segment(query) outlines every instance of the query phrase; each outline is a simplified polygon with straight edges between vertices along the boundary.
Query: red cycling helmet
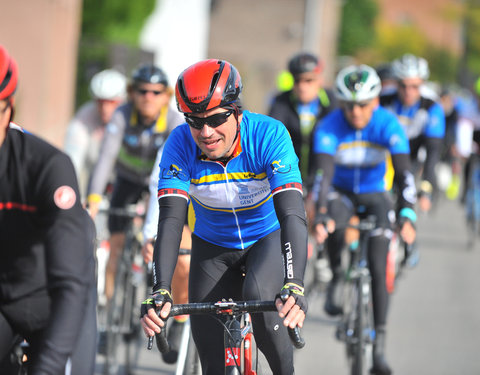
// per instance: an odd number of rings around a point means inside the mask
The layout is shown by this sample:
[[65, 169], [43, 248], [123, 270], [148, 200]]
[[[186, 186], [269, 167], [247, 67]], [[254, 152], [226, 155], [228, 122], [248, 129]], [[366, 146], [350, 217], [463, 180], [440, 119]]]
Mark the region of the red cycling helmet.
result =
[[9, 98], [15, 91], [17, 86], [18, 74], [18, 70], [17, 65], [14, 59], [10, 57], [7, 51], [4, 47], [0, 45], [0, 101]]
[[226, 61], [214, 59], [209, 59], [197, 63], [189, 67], [180, 74], [176, 85], [175, 94], [179, 111], [185, 113], [200, 113], [218, 107], [226, 106], [237, 101], [242, 89], [241, 77], [236, 69], [233, 65]]

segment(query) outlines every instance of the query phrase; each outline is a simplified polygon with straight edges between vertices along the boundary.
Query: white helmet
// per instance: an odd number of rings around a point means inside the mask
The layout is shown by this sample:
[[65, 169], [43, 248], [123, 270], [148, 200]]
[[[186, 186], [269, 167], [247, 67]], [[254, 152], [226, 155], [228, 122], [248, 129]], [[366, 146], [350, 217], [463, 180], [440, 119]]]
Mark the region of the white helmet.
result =
[[123, 100], [126, 96], [127, 78], [121, 73], [115, 70], [111, 69], [106, 69], [95, 74], [92, 79], [90, 83], [90, 93], [94, 99], [114, 100], [118, 99]]
[[352, 65], [341, 70], [338, 74], [336, 80], [335, 94], [338, 99], [344, 101], [349, 101], [358, 102], [370, 100], [378, 96], [381, 89], [381, 82], [379, 77], [375, 70], [369, 66], [365, 65]]
[[420, 78], [423, 80], [427, 80], [429, 76], [429, 69], [427, 61], [423, 58], [415, 56], [411, 54], [406, 54], [401, 57], [393, 61], [392, 65], [392, 69], [394, 74], [396, 78], [400, 80], [408, 78]]

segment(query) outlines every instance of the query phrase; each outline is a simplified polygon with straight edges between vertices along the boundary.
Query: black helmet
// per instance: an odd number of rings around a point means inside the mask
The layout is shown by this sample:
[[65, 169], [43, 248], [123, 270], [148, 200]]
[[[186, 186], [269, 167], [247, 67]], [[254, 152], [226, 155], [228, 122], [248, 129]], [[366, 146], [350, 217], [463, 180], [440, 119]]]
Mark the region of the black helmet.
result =
[[132, 79], [134, 83], [140, 83], [140, 82], [156, 84], [162, 84], [168, 87], [168, 81], [167, 76], [163, 70], [156, 66], [152, 64], [142, 64], [133, 71], [132, 75]]
[[315, 55], [306, 52], [302, 52], [297, 54], [291, 58], [288, 64], [288, 69], [293, 76], [304, 73], [311, 72], [320, 73], [323, 69], [323, 65]]

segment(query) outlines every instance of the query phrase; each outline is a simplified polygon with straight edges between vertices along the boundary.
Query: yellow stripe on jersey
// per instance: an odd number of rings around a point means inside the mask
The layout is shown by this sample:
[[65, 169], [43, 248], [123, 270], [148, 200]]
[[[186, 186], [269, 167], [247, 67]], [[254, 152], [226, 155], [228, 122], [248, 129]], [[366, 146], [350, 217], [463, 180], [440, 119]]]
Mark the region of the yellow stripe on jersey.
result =
[[386, 172], [384, 176], [385, 185], [386, 191], [390, 191], [392, 189], [393, 185], [393, 181], [395, 172], [393, 167], [392, 158], [390, 153], [388, 153], [386, 159]]
[[237, 181], [254, 179], [255, 180], [262, 180], [268, 177], [265, 172], [258, 175], [252, 173], [244, 172], [235, 172], [233, 173], [228, 173], [227, 175], [223, 174], [215, 174], [204, 176], [199, 179], [192, 179], [190, 183], [197, 185], [213, 182], [217, 182], [231, 180], [237, 180]]
[[347, 143], [342, 143], [338, 148], [338, 150], [342, 150], [359, 147], [366, 148], [371, 148], [383, 150], [384, 148], [385, 147], [370, 142], [364, 141], [355, 141]]

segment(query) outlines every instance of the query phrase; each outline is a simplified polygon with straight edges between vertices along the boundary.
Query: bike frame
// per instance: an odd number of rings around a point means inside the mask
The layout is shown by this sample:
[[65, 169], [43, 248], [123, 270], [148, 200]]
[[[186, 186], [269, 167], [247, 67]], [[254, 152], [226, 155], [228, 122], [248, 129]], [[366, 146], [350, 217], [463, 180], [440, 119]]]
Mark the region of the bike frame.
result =
[[[241, 301], [239, 302], [222, 300], [218, 302], [204, 303], [194, 303], [179, 305], [173, 305], [168, 317], [187, 314], [219, 314], [227, 317], [227, 321], [224, 325], [225, 375], [242, 375], [241, 364], [242, 342], [245, 355], [243, 375], [256, 375], [256, 373], [252, 368], [252, 329], [250, 317], [244, 317], [245, 325], [242, 326], [239, 318], [247, 314], [271, 311], [276, 311], [275, 301]], [[296, 348], [302, 348], [305, 344], [299, 333], [298, 326], [294, 329], [288, 328], [289, 337]], [[155, 335], [158, 349], [162, 352], [169, 351], [169, 347], [164, 328], [160, 334]], [[150, 337], [147, 348], [150, 350], [153, 346], [153, 337]]]

